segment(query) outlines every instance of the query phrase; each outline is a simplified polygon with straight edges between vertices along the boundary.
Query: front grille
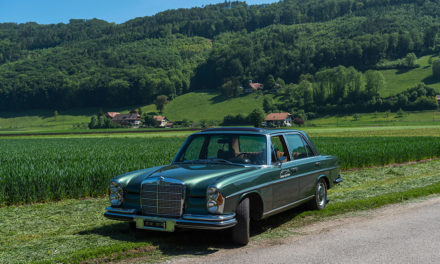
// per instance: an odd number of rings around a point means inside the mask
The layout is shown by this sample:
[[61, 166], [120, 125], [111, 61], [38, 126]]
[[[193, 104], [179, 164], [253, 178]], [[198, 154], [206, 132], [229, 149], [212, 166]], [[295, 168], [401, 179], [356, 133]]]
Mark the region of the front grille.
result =
[[145, 215], [159, 216], [176, 217], [180, 217], [182, 214], [184, 197], [184, 193], [185, 189], [183, 183], [177, 181], [172, 179], [163, 179], [156, 178], [152, 179], [148, 179], [142, 183], [141, 192], [141, 198], [142, 214]]

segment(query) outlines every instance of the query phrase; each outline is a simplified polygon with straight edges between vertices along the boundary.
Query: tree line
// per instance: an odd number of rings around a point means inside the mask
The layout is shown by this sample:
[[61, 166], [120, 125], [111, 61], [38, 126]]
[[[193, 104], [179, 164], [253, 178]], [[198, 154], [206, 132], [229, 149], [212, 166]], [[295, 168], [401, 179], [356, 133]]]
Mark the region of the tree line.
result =
[[[171, 10], [149, 17], [137, 18], [119, 25], [96, 19], [86, 20], [72, 20], [67, 24], [39, 25], [35, 23], [18, 24], [10, 23], [0, 24], [0, 111], [43, 108], [52, 109], [93, 106], [101, 107], [146, 104], [152, 103], [158, 95], [165, 95], [171, 99], [178, 95], [195, 90], [217, 90], [228, 96], [237, 96], [250, 80], [264, 83], [270, 90], [275, 84], [295, 83], [299, 86], [308, 86], [306, 75], [313, 75], [313, 101], [320, 104], [345, 104], [369, 101], [371, 96], [360, 95], [356, 76], [361, 73], [366, 76], [368, 70], [383, 67], [415, 67], [410, 65], [413, 58], [424, 54], [437, 54], [440, 50], [440, 0], [324, 0], [285, 0], [275, 4], [250, 6], [242, 2], [229, 2], [198, 8]], [[353, 82], [343, 91], [326, 77], [332, 69], [343, 69], [338, 66], [345, 67]], [[373, 94], [375, 88], [365, 83], [365, 93]], [[401, 59], [398, 64], [384, 64], [383, 61], [395, 61]], [[433, 68], [433, 77], [438, 71]], [[302, 98], [306, 103], [310, 98]]]

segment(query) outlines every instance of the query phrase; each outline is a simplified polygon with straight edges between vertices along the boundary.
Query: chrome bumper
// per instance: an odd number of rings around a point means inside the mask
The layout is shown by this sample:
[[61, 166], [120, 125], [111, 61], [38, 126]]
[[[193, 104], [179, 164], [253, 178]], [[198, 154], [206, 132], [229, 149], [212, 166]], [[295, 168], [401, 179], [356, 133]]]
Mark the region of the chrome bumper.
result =
[[203, 215], [185, 214], [180, 218], [172, 218], [149, 216], [137, 215], [136, 210], [132, 209], [127, 210], [111, 207], [107, 207], [104, 216], [113, 220], [136, 222], [136, 228], [142, 229], [162, 231], [173, 232], [176, 227], [194, 229], [201, 229], [218, 230], [232, 227], [237, 224], [237, 220], [235, 218], [235, 214], [217, 215]]

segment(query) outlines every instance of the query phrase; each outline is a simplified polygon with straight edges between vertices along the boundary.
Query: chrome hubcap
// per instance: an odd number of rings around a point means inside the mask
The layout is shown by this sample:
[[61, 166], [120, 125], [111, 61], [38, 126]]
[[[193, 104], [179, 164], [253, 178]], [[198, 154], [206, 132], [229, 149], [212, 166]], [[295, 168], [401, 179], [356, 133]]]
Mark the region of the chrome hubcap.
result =
[[324, 184], [323, 183], [319, 183], [317, 187], [317, 202], [320, 207], [323, 207], [325, 205], [326, 199], [326, 189]]

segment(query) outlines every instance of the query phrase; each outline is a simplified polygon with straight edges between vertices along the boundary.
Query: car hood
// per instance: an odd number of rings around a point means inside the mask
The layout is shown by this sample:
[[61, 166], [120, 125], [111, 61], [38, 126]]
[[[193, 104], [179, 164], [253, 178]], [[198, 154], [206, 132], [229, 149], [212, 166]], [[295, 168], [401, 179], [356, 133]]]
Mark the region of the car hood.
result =
[[[189, 196], [205, 196], [206, 188], [222, 178], [229, 177], [256, 169], [258, 167], [250, 167], [222, 164], [172, 164], [166, 166], [158, 167], [137, 171], [123, 175], [118, 180], [121, 182], [125, 182], [126, 191], [139, 193], [141, 184], [144, 179], [161, 176], [161, 177], [174, 179], [182, 181], [186, 185]], [[131, 179], [123, 180], [128, 177]]]

